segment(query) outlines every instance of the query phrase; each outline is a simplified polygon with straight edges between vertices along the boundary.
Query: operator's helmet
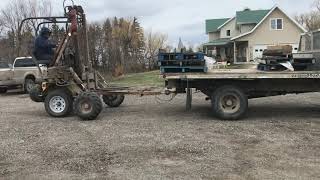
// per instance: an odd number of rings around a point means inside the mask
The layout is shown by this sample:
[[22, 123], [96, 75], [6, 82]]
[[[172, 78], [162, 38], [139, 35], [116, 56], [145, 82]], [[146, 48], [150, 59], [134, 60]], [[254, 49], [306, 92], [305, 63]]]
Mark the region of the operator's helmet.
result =
[[40, 34], [42, 35], [47, 34], [51, 35], [50, 34], [52, 33], [50, 29], [46, 27], [42, 27]]

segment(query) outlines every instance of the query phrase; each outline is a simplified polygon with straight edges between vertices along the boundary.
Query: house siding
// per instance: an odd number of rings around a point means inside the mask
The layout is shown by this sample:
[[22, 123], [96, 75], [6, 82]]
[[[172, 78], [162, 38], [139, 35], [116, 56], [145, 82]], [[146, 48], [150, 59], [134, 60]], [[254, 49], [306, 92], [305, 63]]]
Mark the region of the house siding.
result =
[[256, 25], [257, 24], [244, 24], [240, 25], [240, 33], [238, 34], [242, 33], [240, 34], [246, 33], [252, 30]]
[[[290, 44], [298, 44], [300, 40], [300, 36], [303, 31], [283, 13], [277, 8], [270, 14], [254, 32], [248, 35], [238, 39], [235, 40], [238, 41], [248, 41], [249, 45], [249, 59], [252, 60], [253, 58], [253, 47], [256, 45], [269, 45]], [[282, 18], [283, 20], [283, 30], [272, 30], [270, 27], [270, 20], [273, 18]]]
[[[236, 25], [236, 18], [235, 18], [229, 22], [220, 29], [221, 34], [220, 37], [223, 38], [231, 38], [236, 36], [240, 34], [241, 33], [237, 30]], [[227, 36], [227, 30], [230, 30], [230, 36]]]
[[220, 38], [220, 32], [213, 32], [209, 33], [209, 42], [216, 40]]

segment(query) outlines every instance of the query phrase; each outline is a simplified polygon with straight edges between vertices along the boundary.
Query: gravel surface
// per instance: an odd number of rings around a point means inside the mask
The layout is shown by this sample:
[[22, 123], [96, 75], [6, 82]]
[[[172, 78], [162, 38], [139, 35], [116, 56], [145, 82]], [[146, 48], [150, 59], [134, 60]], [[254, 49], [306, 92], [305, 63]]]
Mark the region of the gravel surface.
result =
[[12, 93], [0, 96], [0, 179], [136, 179], [255, 179], [320, 179], [320, 94], [316, 93], [265, 98], [250, 101], [250, 111], [246, 120], [230, 122], [217, 120], [211, 116], [209, 104], [201, 94], [194, 94], [193, 108], [191, 112], [185, 112], [185, 97], [180, 95], [170, 102], [158, 103], [154, 97], [141, 97], [128, 96], [121, 107], [116, 109], [106, 108], [96, 121], [84, 122], [75, 117], [56, 119], [49, 117], [46, 113], [42, 104], [33, 103], [26, 95]]

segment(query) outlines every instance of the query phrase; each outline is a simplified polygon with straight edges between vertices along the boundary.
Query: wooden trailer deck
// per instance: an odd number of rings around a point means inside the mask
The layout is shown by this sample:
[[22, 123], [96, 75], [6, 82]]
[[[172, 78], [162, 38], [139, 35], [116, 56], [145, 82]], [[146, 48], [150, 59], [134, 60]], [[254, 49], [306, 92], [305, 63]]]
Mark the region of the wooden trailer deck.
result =
[[193, 79], [248, 79], [320, 79], [320, 71], [283, 71], [279, 72], [275, 71], [271, 72], [265, 71], [261, 71], [254, 69], [215, 69], [217, 70], [212, 70], [206, 73], [172, 73], [164, 74], [166, 80]]

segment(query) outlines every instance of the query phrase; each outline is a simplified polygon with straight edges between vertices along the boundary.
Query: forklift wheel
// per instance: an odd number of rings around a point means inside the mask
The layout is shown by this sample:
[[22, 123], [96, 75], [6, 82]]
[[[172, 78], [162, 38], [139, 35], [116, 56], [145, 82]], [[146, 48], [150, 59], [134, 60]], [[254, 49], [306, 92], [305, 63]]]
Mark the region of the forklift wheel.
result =
[[101, 112], [103, 108], [103, 106], [102, 102], [100, 98], [96, 93], [90, 92], [84, 92], [78, 96], [75, 100], [73, 105], [74, 111], [75, 114], [83, 120], [93, 120], [97, 118], [97, 117]]
[[30, 90], [29, 94], [32, 101], [37, 102], [44, 102], [44, 97], [42, 95], [41, 91], [41, 87], [40, 85], [36, 85]]
[[104, 103], [110, 107], [114, 107], [112, 108], [118, 107], [124, 102], [125, 96], [123, 95], [107, 95], [109, 96], [104, 95], [103, 98]]
[[46, 112], [53, 117], [65, 117], [69, 115], [72, 111], [72, 105], [73, 97], [70, 95], [68, 90], [63, 88], [59, 88], [61, 89], [57, 89], [50, 91], [49, 92], [45, 99], [45, 103], [44, 101]]

